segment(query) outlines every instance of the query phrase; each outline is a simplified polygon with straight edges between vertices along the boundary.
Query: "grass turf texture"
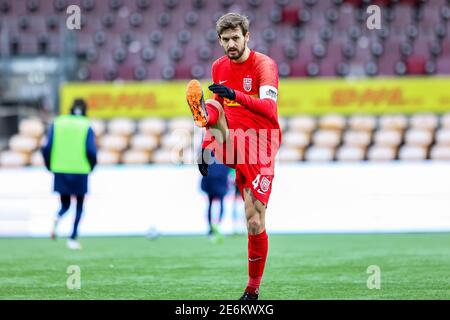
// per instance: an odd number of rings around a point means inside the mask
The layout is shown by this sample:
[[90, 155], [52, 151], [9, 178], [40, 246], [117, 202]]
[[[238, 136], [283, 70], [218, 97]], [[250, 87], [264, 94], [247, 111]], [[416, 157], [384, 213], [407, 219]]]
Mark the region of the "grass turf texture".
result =
[[[82, 238], [83, 251], [70, 251], [65, 246], [65, 238], [53, 242], [48, 239], [0, 239], [0, 299], [213, 299], [238, 299], [242, 293], [247, 280], [247, 236], [229, 236], [221, 243], [213, 243], [205, 237], [195, 236], [172, 236], [151, 240], [141, 237], [128, 237]], [[339, 234], [269, 235], [269, 255], [261, 289], [260, 299], [450, 299], [450, 233], [422, 234]], [[69, 265], [78, 265], [81, 269], [81, 290], [69, 290], [66, 286], [67, 277], [66, 270]], [[381, 289], [368, 289], [366, 284], [369, 275], [366, 271], [369, 265], [378, 265], [381, 270]]]

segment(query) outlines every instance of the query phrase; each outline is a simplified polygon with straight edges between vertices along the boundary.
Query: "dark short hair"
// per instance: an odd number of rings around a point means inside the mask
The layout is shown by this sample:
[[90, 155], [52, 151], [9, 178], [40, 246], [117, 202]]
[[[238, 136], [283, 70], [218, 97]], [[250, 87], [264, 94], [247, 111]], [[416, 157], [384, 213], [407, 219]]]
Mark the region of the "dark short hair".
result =
[[87, 105], [84, 99], [80, 98], [76, 98], [73, 103], [71, 109], [71, 114], [74, 115], [81, 115], [86, 116], [87, 110]]
[[238, 13], [228, 13], [220, 17], [216, 23], [216, 31], [220, 38], [220, 36], [224, 30], [230, 29], [234, 29], [238, 27], [240, 27], [243, 35], [245, 36], [247, 33], [249, 29], [249, 21], [247, 17]]

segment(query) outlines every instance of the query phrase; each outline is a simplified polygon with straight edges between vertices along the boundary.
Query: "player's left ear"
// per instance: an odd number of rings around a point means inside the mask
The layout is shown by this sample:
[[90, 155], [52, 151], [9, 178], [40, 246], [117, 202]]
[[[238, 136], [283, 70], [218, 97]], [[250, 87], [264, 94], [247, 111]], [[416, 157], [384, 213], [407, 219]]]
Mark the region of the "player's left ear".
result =
[[250, 34], [249, 30], [244, 37], [246, 42], [248, 43], [250, 35]]

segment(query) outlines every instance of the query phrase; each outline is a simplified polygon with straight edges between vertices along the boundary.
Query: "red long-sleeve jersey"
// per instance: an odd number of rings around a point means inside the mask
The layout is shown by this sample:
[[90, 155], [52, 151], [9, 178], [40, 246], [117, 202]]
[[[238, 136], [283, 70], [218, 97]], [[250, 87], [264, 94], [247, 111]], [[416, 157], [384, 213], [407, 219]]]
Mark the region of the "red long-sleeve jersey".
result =
[[[240, 129], [244, 130], [252, 129], [257, 131], [263, 129], [280, 131], [278, 120], [277, 104], [278, 92], [278, 69], [276, 63], [269, 57], [259, 52], [251, 51], [248, 59], [242, 63], [235, 63], [226, 56], [224, 56], [215, 61], [212, 66], [212, 79], [214, 83], [221, 84], [231, 88], [235, 90], [236, 96], [235, 100], [224, 99], [215, 94], [213, 98], [221, 103], [225, 112], [229, 129]], [[207, 131], [204, 141], [203, 146], [207, 146], [211, 142], [211, 137]], [[281, 141], [281, 134], [280, 132], [278, 146]]]

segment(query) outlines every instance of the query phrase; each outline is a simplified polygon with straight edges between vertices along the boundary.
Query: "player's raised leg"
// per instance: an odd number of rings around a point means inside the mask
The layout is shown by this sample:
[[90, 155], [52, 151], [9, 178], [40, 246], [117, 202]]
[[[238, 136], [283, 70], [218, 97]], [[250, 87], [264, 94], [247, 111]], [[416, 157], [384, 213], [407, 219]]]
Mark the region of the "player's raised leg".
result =
[[249, 278], [247, 286], [243, 295], [239, 300], [258, 300], [259, 290], [265, 266], [268, 250], [268, 237], [265, 228], [265, 213], [266, 207], [262, 202], [255, 198], [250, 188], [244, 188], [244, 195], [245, 209], [247, 221], [248, 237], [248, 268]]
[[203, 90], [199, 81], [194, 79], [188, 83], [186, 91], [186, 99], [192, 113], [195, 124], [199, 127], [207, 127], [215, 130], [210, 130], [218, 143], [223, 143], [226, 139], [228, 135], [228, 125], [222, 105], [217, 101], [213, 99], [204, 100]]

